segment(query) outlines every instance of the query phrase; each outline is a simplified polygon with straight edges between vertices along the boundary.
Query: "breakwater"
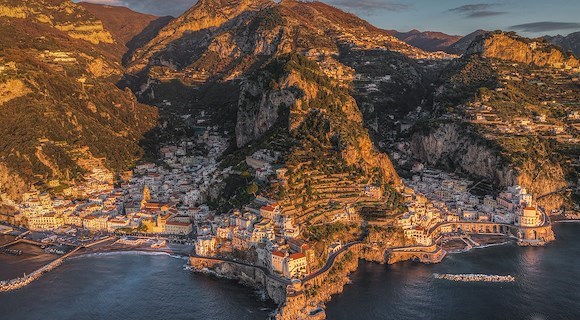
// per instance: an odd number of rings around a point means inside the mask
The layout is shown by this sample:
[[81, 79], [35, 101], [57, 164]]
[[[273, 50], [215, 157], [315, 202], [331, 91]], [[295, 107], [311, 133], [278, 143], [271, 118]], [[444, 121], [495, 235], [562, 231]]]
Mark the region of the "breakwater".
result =
[[435, 273], [434, 276], [436, 279], [440, 279], [452, 281], [463, 282], [513, 282], [517, 279], [513, 276], [509, 275], [497, 275], [475, 274], [441, 274]]
[[82, 247], [78, 247], [73, 250], [65, 255], [64, 255], [44, 266], [38, 269], [27, 275], [13, 279], [4, 281], [0, 281], [0, 292], [4, 292], [19, 289], [27, 285], [41, 277], [45, 273], [49, 272], [57, 267], [62, 264], [65, 259], [78, 251]]

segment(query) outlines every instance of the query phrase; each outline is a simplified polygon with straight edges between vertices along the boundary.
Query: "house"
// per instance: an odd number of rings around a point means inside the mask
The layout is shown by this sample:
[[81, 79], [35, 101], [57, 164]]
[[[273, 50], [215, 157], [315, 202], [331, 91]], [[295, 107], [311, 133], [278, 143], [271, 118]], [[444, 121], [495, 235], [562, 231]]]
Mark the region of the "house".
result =
[[365, 189], [365, 196], [373, 198], [378, 199], [382, 198], [383, 194], [381, 188], [376, 186], [366, 186]]
[[273, 219], [273, 218], [281, 213], [281, 208], [278, 204], [274, 203], [274, 204], [262, 206], [260, 209], [260, 214], [265, 218], [269, 219]]
[[283, 274], [284, 270], [284, 265], [285, 255], [283, 252], [279, 251], [273, 251], [271, 255], [271, 264], [273, 271], [275, 271], [281, 274]]
[[28, 226], [30, 230], [37, 231], [43, 231], [55, 229], [60, 227], [64, 225], [64, 218], [61, 216], [54, 213], [49, 213], [41, 216], [33, 217], [28, 218]]
[[202, 256], [212, 256], [215, 251], [216, 247], [216, 241], [215, 237], [211, 236], [205, 236], [197, 239], [195, 243], [195, 251], [197, 255]]
[[290, 255], [285, 259], [284, 270], [284, 276], [288, 278], [300, 278], [308, 273], [308, 264], [306, 255], [302, 253], [295, 253]]
[[165, 228], [164, 232], [165, 234], [176, 235], [188, 235], [192, 233], [193, 231], [193, 227], [191, 222], [183, 222], [174, 220], [170, 220], [165, 223]]

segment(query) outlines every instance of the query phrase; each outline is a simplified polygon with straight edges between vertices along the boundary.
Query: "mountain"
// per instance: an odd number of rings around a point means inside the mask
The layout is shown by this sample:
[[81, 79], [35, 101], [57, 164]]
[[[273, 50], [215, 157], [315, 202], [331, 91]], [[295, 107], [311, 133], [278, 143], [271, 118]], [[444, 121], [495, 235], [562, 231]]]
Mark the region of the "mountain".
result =
[[399, 39], [415, 47], [431, 52], [440, 51], [444, 51], [451, 45], [455, 43], [463, 37], [459, 36], [449, 35], [441, 32], [426, 31], [422, 32], [415, 29], [408, 32], [404, 32], [390, 31], [389, 32]]
[[486, 33], [488, 31], [482, 30], [477, 30], [463, 37], [452, 44], [444, 51], [448, 53], [460, 55], [464, 53], [470, 45], [477, 37]]
[[564, 68], [568, 67], [575, 68], [580, 66], [580, 61], [571, 54], [563, 52], [562, 49], [542, 39], [530, 39], [518, 36], [513, 33], [509, 33], [497, 31], [496, 32], [488, 33], [476, 39], [466, 50], [466, 54], [479, 54], [487, 58], [493, 58], [512, 61], [527, 64], [534, 64], [541, 67], [545, 66], [557, 68]]
[[578, 126], [571, 116], [577, 108], [580, 95], [576, 74], [580, 68], [578, 60], [558, 47], [540, 39], [528, 39], [511, 32], [495, 31], [475, 38], [462, 57], [451, 62], [441, 73], [433, 97], [433, 112], [420, 119], [411, 131], [407, 149], [411, 162], [417, 161], [478, 177], [497, 187], [504, 187], [517, 184], [523, 186], [536, 196], [550, 195], [539, 199], [539, 203], [547, 210], [574, 206], [574, 200], [557, 192], [568, 186], [577, 184], [578, 174], [574, 163], [580, 154], [577, 147]]
[[[307, 175], [326, 177], [340, 185], [350, 185], [339, 202], [364, 192], [365, 185], [375, 184], [385, 188], [400, 182], [389, 157], [376, 149], [367, 125], [367, 116], [377, 117], [384, 109], [404, 107], [390, 101], [372, 110], [362, 108], [359, 102], [366, 98], [368, 84], [376, 80], [377, 88], [371, 93], [379, 95], [382, 89], [402, 93], [397, 87], [407, 82], [422, 88], [423, 80], [419, 65], [410, 57], [429, 57], [429, 53], [409, 45], [353, 15], [319, 2], [284, 1], [202, 0], [181, 16], [171, 22], [141, 50], [136, 51], [129, 64], [135, 90], [143, 101], [154, 103], [171, 102], [171, 112], [196, 113], [201, 112], [212, 117], [213, 123], [231, 134], [232, 144], [226, 163], [236, 165], [253, 150], [262, 148], [282, 153], [281, 164], [288, 168], [288, 186], [270, 191], [278, 196], [298, 222], [315, 217], [324, 218], [322, 209], [314, 210], [316, 204], [321, 208], [331, 207], [332, 196], [317, 199], [314, 193], [319, 182]], [[361, 95], [353, 87], [361, 88]]]
[[[209, 52], [223, 49], [231, 51], [235, 59], [253, 59], [250, 55], [267, 55], [279, 52], [302, 51], [317, 48], [336, 51], [340, 44], [351, 44], [357, 46], [374, 46], [419, 53], [422, 51], [408, 45], [385, 32], [354, 16], [322, 3], [316, 2], [283, 1], [278, 4], [270, 0], [202, 0], [181, 16], [160, 31], [159, 35], [135, 54], [132, 65], [133, 72], [148, 65], [165, 65], [177, 68], [188, 67], [210, 58]], [[233, 43], [239, 37], [243, 37], [249, 41], [245, 43]], [[257, 43], [253, 40], [266, 39], [266, 43]], [[321, 43], [314, 43], [313, 40], [321, 40]], [[265, 39], [266, 32], [271, 38]], [[252, 35], [256, 31], [264, 33]], [[231, 46], [227, 49], [218, 46]], [[210, 51], [202, 56], [204, 50]]]
[[121, 90], [115, 85], [124, 71], [120, 64], [119, 58], [112, 49], [123, 50], [101, 21], [81, 6], [68, 1], [45, 0], [19, 1], [4, 1], [0, 10], [0, 46], [2, 50], [0, 61], [0, 131], [2, 138], [0, 145], [0, 189], [15, 201], [34, 183], [39, 190], [59, 191], [48, 185], [48, 181], [57, 181], [60, 187], [77, 183], [93, 168], [86, 163], [99, 163], [113, 172], [125, 170], [143, 154], [139, 143], [144, 133], [155, 126], [157, 113], [154, 108], [137, 103], [135, 96], [128, 90]]
[[124, 54], [130, 56], [134, 50], [141, 47], [157, 35], [159, 31], [170, 22], [173, 18], [168, 16], [164, 17], [159, 17], [147, 14], [139, 13], [124, 7], [106, 5], [84, 2], [80, 2], [79, 4], [102, 22], [105, 29], [109, 31], [115, 40], [128, 48]]
[[[280, 2], [235, 0], [225, 1], [203, 0], [165, 27], [158, 36], [134, 54], [129, 65], [129, 71], [142, 80], [132, 86], [145, 99], [154, 98], [153, 102], [171, 99], [174, 105], [181, 103], [193, 109], [205, 104], [209, 112], [215, 113], [221, 110], [220, 117], [222, 124], [229, 124], [229, 131], [235, 127], [235, 114], [237, 106], [231, 103], [227, 105], [206, 96], [203, 91], [209, 84], [218, 83], [222, 86], [230, 85], [221, 95], [228, 98], [221, 101], [235, 101], [236, 92], [239, 85], [235, 83], [262, 67], [272, 59], [293, 52], [303, 54], [318, 62], [328, 75], [342, 82], [354, 81], [365, 92], [355, 97], [363, 104], [365, 99], [386, 97], [380, 92], [387, 92], [399, 95], [406, 93], [401, 88], [410, 83], [420, 91], [425, 83], [420, 68], [413, 58], [427, 58], [432, 54], [409, 45], [386, 32], [353, 15], [319, 2], [284, 1]], [[365, 117], [386, 116], [390, 109], [418, 106], [414, 98], [398, 105], [392, 98], [373, 110], [362, 107]], [[376, 90], [369, 91], [365, 88], [372, 81], [377, 81]], [[175, 80], [179, 80], [177, 93]], [[360, 73], [359, 77], [355, 79], [354, 73]], [[200, 92], [196, 91], [198, 86], [202, 87]], [[172, 92], [166, 96], [162, 92]]]
[[580, 32], [571, 33], [566, 36], [556, 35], [558, 36], [544, 36], [543, 38], [553, 44], [557, 45], [561, 47], [566, 51], [571, 51], [578, 58], [580, 58]]

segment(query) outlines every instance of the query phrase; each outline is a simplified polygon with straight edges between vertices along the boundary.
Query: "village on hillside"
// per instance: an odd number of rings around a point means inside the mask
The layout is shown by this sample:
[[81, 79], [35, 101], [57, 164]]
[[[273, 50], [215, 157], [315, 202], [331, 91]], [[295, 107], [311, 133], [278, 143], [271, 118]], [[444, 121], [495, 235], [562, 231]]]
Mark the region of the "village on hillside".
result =
[[[5, 222], [13, 226], [4, 228], [2, 232], [42, 242], [53, 252], [64, 254], [66, 250], [55, 250], [59, 245], [84, 246], [113, 236], [117, 239], [113, 247], [162, 249], [174, 243], [188, 244], [192, 255], [240, 261], [264, 268], [287, 279], [303, 278], [321, 268], [326, 260], [341, 250], [348, 243], [341, 241], [324, 242], [324, 247], [304, 236], [317, 227], [351, 225], [389, 225], [403, 230], [406, 241], [414, 246], [430, 247], [441, 244], [462, 235], [462, 224], [489, 224], [488, 228], [473, 232], [505, 234], [532, 242], [550, 241], [550, 234], [543, 233], [531, 235], [498, 229], [499, 225], [527, 228], [549, 226], [549, 219], [526, 190], [518, 186], [511, 187], [494, 197], [488, 195], [481, 197], [469, 192], [477, 183], [444, 172], [425, 168], [419, 163], [414, 168], [414, 175], [396, 190], [385, 190], [381, 187], [357, 182], [348, 183], [347, 176], [317, 173], [316, 183], [309, 187], [317, 199], [304, 207], [271, 194], [260, 195], [256, 187], [250, 203], [227, 212], [221, 212], [208, 206], [208, 201], [229, 175], [242, 174], [231, 167], [222, 168], [218, 160], [228, 146], [227, 140], [214, 127], [201, 127], [193, 139], [162, 146], [159, 150], [160, 163], [147, 162], [137, 165], [121, 184], [116, 183], [112, 172], [105, 168], [99, 159], [87, 159], [84, 165], [90, 169], [87, 179], [77, 186], [62, 186], [62, 197], [57, 197], [34, 189], [24, 194], [22, 203], [11, 202], [5, 194], [2, 201], [15, 207], [13, 215], [3, 215]], [[248, 168], [254, 185], [267, 183], [277, 185], [287, 185], [287, 168], [279, 164], [280, 153], [272, 150], [260, 149], [243, 159], [244, 167]], [[52, 187], [59, 188], [59, 181], [52, 181]], [[371, 215], [367, 212], [370, 206], [375, 208]]]

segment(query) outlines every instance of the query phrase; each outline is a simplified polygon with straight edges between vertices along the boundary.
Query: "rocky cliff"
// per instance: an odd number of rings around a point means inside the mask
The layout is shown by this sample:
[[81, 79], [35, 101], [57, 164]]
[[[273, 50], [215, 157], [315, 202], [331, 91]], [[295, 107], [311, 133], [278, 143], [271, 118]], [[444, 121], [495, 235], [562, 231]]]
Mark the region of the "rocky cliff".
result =
[[[244, 84], [240, 99], [236, 132], [236, 139], [239, 147], [260, 137], [269, 130], [279, 121], [283, 122], [280, 127], [287, 128], [288, 132], [296, 144], [296, 150], [300, 153], [305, 152], [317, 162], [327, 161], [330, 156], [342, 161], [348, 166], [356, 167], [369, 174], [378, 170], [386, 182], [398, 182], [398, 177], [388, 156], [377, 152], [363, 124], [362, 115], [354, 98], [338, 83], [326, 76], [318, 64], [298, 54], [294, 54], [283, 58], [259, 72], [257, 77], [252, 77]], [[321, 151], [327, 148], [333, 151]]]
[[575, 57], [562, 51], [562, 49], [539, 39], [529, 39], [517, 36], [513, 33], [493, 32], [485, 35], [472, 43], [465, 54], [480, 54], [486, 58], [493, 58], [512, 61], [527, 64], [533, 64], [540, 66], [559, 68], [567, 68], [565, 67], [575, 68], [580, 66], [580, 61]]
[[[553, 158], [554, 154], [548, 150], [542, 142], [536, 140], [528, 148], [524, 158], [517, 161], [513, 161], [513, 153], [517, 150], [505, 150], [501, 140], [493, 141], [487, 140], [473, 131], [468, 125], [454, 122], [446, 122], [432, 125], [428, 131], [420, 131], [413, 134], [410, 141], [410, 153], [418, 160], [432, 166], [442, 167], [450, 171], [458, 171], [468, 175], [487, 179], [500, 188], [518, 184], [525, 187], [536, 196], [544, 195], [561, 189], [567, 186], [565, 172], [560, 163]], [[564, 199], [552, 197], [540, 203], [548, 210], [559, 208]]]

